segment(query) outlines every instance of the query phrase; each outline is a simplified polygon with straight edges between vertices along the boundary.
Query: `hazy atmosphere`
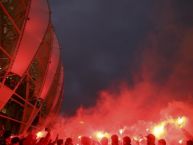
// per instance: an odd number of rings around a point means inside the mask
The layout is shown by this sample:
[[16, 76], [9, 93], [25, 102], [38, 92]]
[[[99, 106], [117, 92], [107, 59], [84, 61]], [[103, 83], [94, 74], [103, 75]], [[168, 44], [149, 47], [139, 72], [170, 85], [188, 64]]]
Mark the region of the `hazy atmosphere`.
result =
[[106, 90], [112, 91], [116, 93], [120, 91], [122, 84], [126, 85], [130, 91], [141, 83], [148, 83], [155, 88], [149, 87], [150, 91], [157, 92], [150, 97], [150, 100], [153, 96], [157, 100], [161, 99], [159, 93], [165, 94], [164, 100], [181, 100], [185, 98], [192, 100], [193, 70], [192, 66], [193, 62], [193, 45], [192, 41], [193, 23], [193, 8], [192, 10], [193, 1], [169, 0], [157, 1], [149, 0], [145, 1], [133, 0], [122, 0], [118, 1], [112, 0], [50, 0], [50, 4], [52, 12], [52, 18], [56, 32], [62, 48], [62, 55], [65, 72], [64, 99], [62, 110], [66, 114], [73, 114], [79, 106], [89, 107], [94, 105], [101, 91]]

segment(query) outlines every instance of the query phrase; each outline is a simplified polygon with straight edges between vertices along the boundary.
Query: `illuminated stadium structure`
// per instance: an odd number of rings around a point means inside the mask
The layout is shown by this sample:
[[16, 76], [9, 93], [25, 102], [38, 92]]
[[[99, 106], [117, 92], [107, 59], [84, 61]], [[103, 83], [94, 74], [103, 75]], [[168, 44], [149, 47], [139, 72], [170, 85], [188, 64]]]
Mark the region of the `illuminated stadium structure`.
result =
[[0, 0], [0, 111], [0, 124], [3, 124], [6, 129], [10, 129], [14, 133], [22, 133], [27, 131], [32, 128], [34, 128], [39, 124], [46, 121], [46, 117], [50, 114], [57, 114], [60, 108], [63, 91], [63, 67], [60, 58], [60, 48], [50, 20], [50, 9], [47, 0]]

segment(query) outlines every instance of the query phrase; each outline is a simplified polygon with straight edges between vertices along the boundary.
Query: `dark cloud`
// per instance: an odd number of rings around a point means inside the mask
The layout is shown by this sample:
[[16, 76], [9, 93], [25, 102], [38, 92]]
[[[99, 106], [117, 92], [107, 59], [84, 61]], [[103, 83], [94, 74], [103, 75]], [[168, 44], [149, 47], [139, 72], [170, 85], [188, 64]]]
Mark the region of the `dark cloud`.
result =
[[[99, 90], [107, 88], [114, 82], [123, 80], [132, 85], [133, 79], [133, 74], [138, 73], [141, 69], [143, 63], [149, 61], [149, 69], [153, 69], [153, 79], [160, 84], [164, 84], [170, 77], [173, 71], [181, 49], [180, 45], [187, 27], [192, 27], [193, 21], [192, 0], [183, 1], [179, 0], [175, 1], [173, 0], [156, 2], [152, 0], [141, 1], [137, 0], [54, 0], [50, 0], [52, 11], [52, 18], [62, 49], [63, 60], [65, 69], [65, 96], [63, 110], [68, 113], [74, 112], [79, 105], [90, 106], [95, 103], [97, 94]], [[142, 57], [147, 53], [152, 54], [149, 59]], [[152, 67], [157, 65], [161, 67]]]

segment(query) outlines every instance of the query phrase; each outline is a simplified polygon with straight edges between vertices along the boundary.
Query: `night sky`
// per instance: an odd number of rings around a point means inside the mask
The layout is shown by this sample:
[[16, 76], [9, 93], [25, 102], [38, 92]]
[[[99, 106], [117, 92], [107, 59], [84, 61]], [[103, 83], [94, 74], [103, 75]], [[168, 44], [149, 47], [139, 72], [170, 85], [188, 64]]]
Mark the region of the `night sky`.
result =
[[[152, 58], [149, 60], [154, 60], [151, 53], [154, 48], [160, 59], [165, 61], [168, 65], [162, 65], [154, 75], [153, 80], [160, 84], [163, 84], [171, 74], [171, 72], [175, 65], [176, 59], [178, 58], [181, 47], [179, 47], [184, 36], [190, 30], [192, 30], [193, 22], [193, 0], [164, 0], [160, 1], [150, 0], [68, 0], [50, 0], [50, 4], [52, 11], [52, 20], [59, 40], [62, 48], [62, 58], [65, 70], [64, 101], [62, 111], [68, 114], [73, 114], [79, 106], [83, 106], [88, 107], [94, 105], [96, 101], [98, 92], [101, 90], [112, 87], [122, 81], [126, 82], [131, 88], [133, 84], [133, 74], [138, 74], [144, 61], [143, 57], [144, 53]], [[152, 47], [152, 49], [147, 48]], [[192, 70], [188, 72], [193, 72]]]

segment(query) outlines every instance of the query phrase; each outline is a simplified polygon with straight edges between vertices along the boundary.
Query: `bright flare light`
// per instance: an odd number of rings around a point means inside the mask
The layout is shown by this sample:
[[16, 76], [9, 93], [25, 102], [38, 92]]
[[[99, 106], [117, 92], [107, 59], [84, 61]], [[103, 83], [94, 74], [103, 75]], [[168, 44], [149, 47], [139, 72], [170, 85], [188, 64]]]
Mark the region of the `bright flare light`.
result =
[[78, 139], [81, 139], [81, 136], [78, 136]]
[[179, 144], [183, 144], [183, 139], [182, 139], [178, 141]]
[[139, 143], [143, 141], [143, 137], [135, 136], [133, 136], [133, 140], [136, 142], [140, 142]]
[[119, 134], [122, 135], [124, 131], [124, 129], [119, 129]]
[[45, 137], [47, 132], [45, 131], [40, 131], [36, 133], [36, 138], [39, 139], [43, 137]]
[[180, 128], [182, 128], [186, 125], [187, 121], [187, 118], [183, 116], [184, 117], [178, 117], [176, 121], [176, 125]]
[[102, 139], [104, 137], [104, 133], [100, 132], [98, 132], [97, 131], [96, 136], [98, 139]]
[[94, 135], [97, 140], [101, 140], [104, 136], [105, 137], [109, 138], [110, 136], [110, 134], [106, 132], [100, 131], [96, 131], [94, 134]]
[[133, 136], [133, 140], [136, 141], [138, 141], [139, 140], [137, 136]]
[[152, 132], [155, 136], [157, 139], [163, 138], [166, 134], [165, 125], [165, 123], [161, 123], [153, 127]]
[[161, 122], [152, 128], [151, 133], [153, 133], [157, 139], [158, 139], [162, 138], [166, 136], [167, 131], [165, 127], [167, 125], [173, 125], [180, 129], [184, 127], [185, 127], [185, 126], [187, 123], [187, 118], [184, 116], [176, 118], [170, 118]]
[[186, 123], [187, 125], [187, 119], [188, 121], [187, 117], [183, 116], [182, 117], [172, 118], [169, 119], [165, 121], [167, 124], [172, 124], [176, 126], [177, 128], [181, 128], [185, 127]]

